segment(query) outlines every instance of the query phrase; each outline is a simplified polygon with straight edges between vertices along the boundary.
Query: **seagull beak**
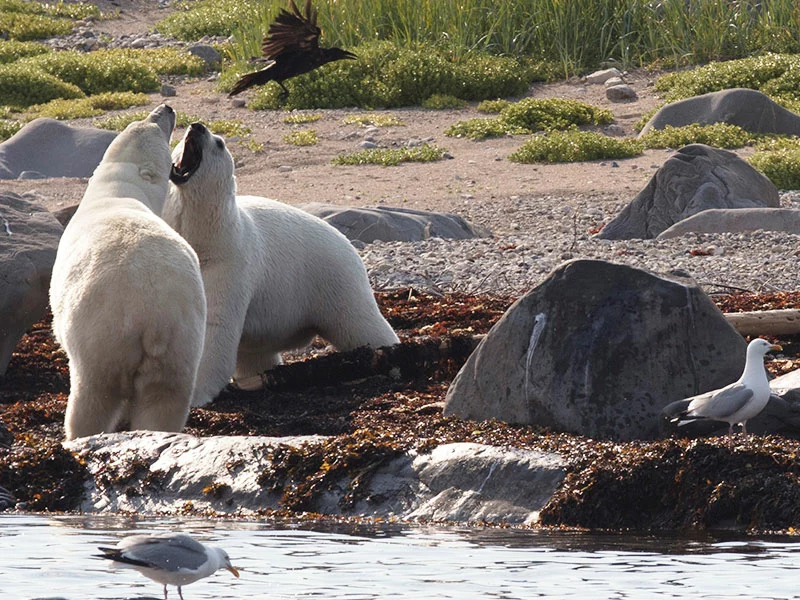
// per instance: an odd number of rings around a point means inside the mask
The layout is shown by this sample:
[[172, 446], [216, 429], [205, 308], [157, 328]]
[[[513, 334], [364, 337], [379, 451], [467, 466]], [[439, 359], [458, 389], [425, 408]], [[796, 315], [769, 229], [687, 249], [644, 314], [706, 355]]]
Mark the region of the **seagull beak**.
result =
[[770, 347], [770, 351], [782, 351], [783, 349], [781, 345], [775, 344]]
[[238, 569], [231, 565], [228, 565], [224, 567], [224, 568], [229, 571], [237, 578], [239, 578], [239, 573]]

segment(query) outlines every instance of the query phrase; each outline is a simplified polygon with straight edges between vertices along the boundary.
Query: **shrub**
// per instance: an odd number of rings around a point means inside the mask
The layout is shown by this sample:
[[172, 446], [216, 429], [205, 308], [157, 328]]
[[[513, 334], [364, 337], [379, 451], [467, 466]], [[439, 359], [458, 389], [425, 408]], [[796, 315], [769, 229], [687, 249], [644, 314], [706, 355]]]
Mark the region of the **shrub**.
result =
[[368, 114], [349, 115], [342, 120], [342, 123], [346, 125], [357, 124], [364, 126], [386, 127], [391, 126], [403, 126], [406, 124], [397, 117], [391, 114], [368, 113]]
[[[250, 128], [244, 125], [242, 121], [238, 120], [215, 120], [207, 123], [207, 126], [211, 132], [226, 138], [233, 137], [243, 137], [247, 135], [251, 132]], [[192, 116], [190, 122], [200, 121], [201, 119]], [[188, 118], [190, 116], [184, 115]]]
[[482, 139], [490, 137], [500, 137], [506, 135], [516, 135], [520, 134], [531, 133], [529, 130], [523, 128], [511, 127], [499, 117], [492, 118], [475, 118], [458, 122], [451, 126], [445, 131], [445, 135], [453, 137], [466, 137], [472, 139]]
[[7, 106], [25, 107], [36, 104], [41, 104], [57, 98], [81, 98], [85, 94], [76, 86], [65, 82], [52, 75], [19, 62], [0, 66], [0, 97]]
[[468, 105], [467, 101], [461, 99], [451, 95], [443, 94], [434, 94], [422, 102], [422, 107], [435, 110], [452, 109], [459, 109], [467, 107]]
[[283, 141], [286, 143], [298, 146], [306, 146], [315, 145], [318, 143], [318, 139], [316, 130], [310, 129], [312, 130], [296, 131], [292, 132], [283, 136]]
[[179, 11], [167, 17], [156, 24], [156, 30], [160, 33], [171, 36], [184, 41], [195, 41], [205, 36], [230, 36], [242, 23], [254, 21], [262, 7], [263, 2], [254, 0], [200, 0], [193, 2], [182, 2], [175, 5]]
[[158, 74], [167, 75], [199, 75], [207, 70], [206, 62], [200, 57], [193, 55], [184, 49], [169, 47], [151, 49], [117, 49], [107, 51], [112, 59], [117, 55], [142, 63]]
[[[144, 119], [150, 112], [145, 110], [111, 116], [101, 120], [97, 120], [92, 124], [96, 127], [116, 131], [122, 131], [132, 122]], [[199, 117], [182, 112], [176, 112], [176, 127], [180, 128], [189, 126], [190, 124], [201, 120]]]
[[24, 124], [18, 121], [5, 119], [0, 119], [0, 141], [3, 141], [11, 137], [22, 128], [23, 125]]
[[375, 164], [385, 166], [394, 166], [404, 162], [430, 162], [442, 159], [447, 150], [430, 145], [424, 145], [408, 148], [383, 148], [369, 149], [353, 153], [339, 155], [332, 160], [333, 165], [354, 165]]
[[755, 139], [754, 135], [737, 126], [726, 123], [717, 123], [709, 125], [702, 125], [696, 123], [685, 126], [675, 127], [667, 125], [663, 130], [652, 130], [640, 138], [646, 148], [679, 148], [692, 143], [700, 143], [719, 148], [739, 148], [750, 143]]
[[5, 32], [10, 40], [27, 41], [55, 36], [63, 36], [69, 34], [73, 28], [72, 22], [64, 19], [57, 19], [41, 15], [16, 13], [0, 13], [0, 31]]
[[499, 114], [504, 109], [510, 105], [511, 101], [503, 99], [496, 99], [494, 100], [484, 100], [478, 104], [477, 109], [480, 112], [494, 114]]
[[321, 119], [322, 115], [318, 113], [313, 114], [309, 113], [293, 113], [284, 117], [283, 122], [287, 124], [301, 124], [315, 122]]
[[28, 108], [33, 117], [47, 117], [62, 120], [93, 117], [103, 113], [103, 111], [124, 109], [129, 107], [145, 105], [149, 103], [148, 95], [129, 92], [110, 92], [85, 98], [73, 99], [55, 99], [44, 104], [34, 105]]
[[534, 136], [521, 147], [509, 156], [509, 160], [522, 163], [549, 163], [572, 162], [633, 157], [642, 154], [642, 143], [632, 139], [619, 139], [592, 132], [584, 132], [572, 130], [563, 132], [552, 132], [548, 134]]
[[34, 42], [24, 42], [13, 40], [0, 40], [0, 64], [5, 64], [14, 62], [22, 58], [44, 54], [52, 51], [47, 45]]
[[800, 189], [800, 148], [787, 148], [769, 151], [759, 151], [749, 158], [749, 163], [773, 182], [778, 189], [789, 190]]

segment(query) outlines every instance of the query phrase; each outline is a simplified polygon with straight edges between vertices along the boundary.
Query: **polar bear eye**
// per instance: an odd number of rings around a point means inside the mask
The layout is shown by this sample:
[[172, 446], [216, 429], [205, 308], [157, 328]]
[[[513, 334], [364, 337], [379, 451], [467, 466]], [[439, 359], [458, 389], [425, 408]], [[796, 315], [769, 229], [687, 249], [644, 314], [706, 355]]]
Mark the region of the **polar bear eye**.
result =
[[221, 139], [217, 139], [216, 141], [216, 145], [218, 149], [222, 150], [224, 147], [224, 143]]

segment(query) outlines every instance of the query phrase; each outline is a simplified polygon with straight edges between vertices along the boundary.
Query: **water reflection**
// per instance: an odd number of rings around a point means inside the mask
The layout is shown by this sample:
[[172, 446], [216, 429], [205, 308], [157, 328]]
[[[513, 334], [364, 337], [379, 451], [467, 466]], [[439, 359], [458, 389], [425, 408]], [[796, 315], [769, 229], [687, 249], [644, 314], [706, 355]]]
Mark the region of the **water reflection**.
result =
[[128, 599], [160, 598], [160, 586], [132, 571], [117, 570], [103, 560], [92, 558], [98, 545], [110, 545], [129, 533], [180, 530], [225, 548], [243, 575], [238, 581], [222, 572], [184, 588], [185, 600], [317, 598], [358, 600], [377, 599], [578, 598], [582, 599], [665, 598], [794, 598], [796, 565], [800, 545], [787, 538], [751, 540], [732, 537], [701, 537], [605, 535], [496, 529], [406, 528], [398, 526], [358, 527], [328, 524], [278, 527], [253, 521], [139, 520], [114, 517], [52, 517], [0, 515], [0, 588], [3, 598]]

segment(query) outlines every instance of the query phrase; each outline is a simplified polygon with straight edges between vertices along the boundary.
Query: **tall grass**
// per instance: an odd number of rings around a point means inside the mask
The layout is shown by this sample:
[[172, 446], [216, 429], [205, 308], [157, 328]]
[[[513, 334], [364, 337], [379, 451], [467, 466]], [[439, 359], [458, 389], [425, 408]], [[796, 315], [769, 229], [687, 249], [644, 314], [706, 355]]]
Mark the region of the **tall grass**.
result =
[[[338, 45], [353, 48], [366, 41], [388, 40], [403, 45], [419, 43], [445, 43], [461, 52], [476, 50], [515, 56], [529, 56], [557, 62], [565, 73], [575, 73], [608, 61], [633, 66], [660, 61], [673, 65], [695, 64], [712, 60], [744, 57], [758, 51], [800, 52], [800, 4], [795, 0], [335, 0], [316, 0], [324, 45]], [[244, 23], [234, 34], [233, 58], [239, 62], [258, 55], [261, 37], [285, 0], [265, 0], [255, 22]]]

